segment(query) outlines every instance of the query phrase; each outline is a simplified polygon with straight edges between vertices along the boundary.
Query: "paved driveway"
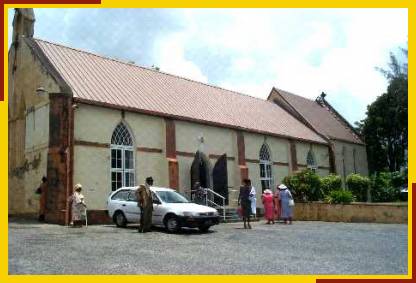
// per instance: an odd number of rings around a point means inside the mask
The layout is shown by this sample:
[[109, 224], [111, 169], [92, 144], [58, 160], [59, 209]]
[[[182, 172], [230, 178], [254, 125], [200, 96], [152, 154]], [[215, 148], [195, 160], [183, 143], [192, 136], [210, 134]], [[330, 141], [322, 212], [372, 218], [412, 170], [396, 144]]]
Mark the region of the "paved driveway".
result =
[[121, 229], [110, 225], [89, 226], [88, 228], [75, 228], [24, 221], [11, 220], [9, 224], [9, 274], [407, 274], [407, 225], [385, 224], [361, 224], [314, 222], [296, 222], [292, 225], [275, 224], [267, 225], [262, 222], [254, 223], [252, 231], [241, 229], [241, 223], [223, 224], [213, 227], [210, 233], [201, 233], [196, 230], [185, 230], [178, 234], [168, 234], [161, 229], [140, 235], [134, 227]]

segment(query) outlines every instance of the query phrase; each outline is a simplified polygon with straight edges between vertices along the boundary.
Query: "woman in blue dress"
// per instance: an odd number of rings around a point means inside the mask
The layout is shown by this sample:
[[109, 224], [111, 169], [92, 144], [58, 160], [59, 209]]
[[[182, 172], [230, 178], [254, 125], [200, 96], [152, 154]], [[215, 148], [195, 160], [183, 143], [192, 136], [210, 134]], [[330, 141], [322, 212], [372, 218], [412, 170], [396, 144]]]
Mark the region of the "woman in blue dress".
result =
[[280, 191], [281, 207], [281, 218], [284, 220], [285, 224], [292, 224], [292, 219], [293, 215], [292, 206], [288, 205], [290, 200], [294, 201], [292, 195], [287, 187], [283, 184], [282, 184], [278, 186], [278, 187]]

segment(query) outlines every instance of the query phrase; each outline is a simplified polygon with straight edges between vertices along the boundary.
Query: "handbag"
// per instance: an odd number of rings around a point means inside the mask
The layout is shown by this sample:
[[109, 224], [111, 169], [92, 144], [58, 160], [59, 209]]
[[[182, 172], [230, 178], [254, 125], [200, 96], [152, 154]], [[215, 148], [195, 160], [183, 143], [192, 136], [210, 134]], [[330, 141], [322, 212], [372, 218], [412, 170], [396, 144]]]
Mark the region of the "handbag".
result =
[[293, 207], [295, 204], [293, 199], [290, 199], [288, 203], [289, 206]]
[[237, 208], [237, 212], [240, 218], [241, 217], [243, 216], [243, 212], [241, 207], [239, 207]]

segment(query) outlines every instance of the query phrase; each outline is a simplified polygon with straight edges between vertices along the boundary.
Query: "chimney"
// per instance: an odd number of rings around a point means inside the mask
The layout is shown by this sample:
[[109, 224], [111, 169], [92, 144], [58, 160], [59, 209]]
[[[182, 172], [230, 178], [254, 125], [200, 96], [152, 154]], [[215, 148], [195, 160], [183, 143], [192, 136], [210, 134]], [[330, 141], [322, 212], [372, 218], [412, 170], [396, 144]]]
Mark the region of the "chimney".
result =
[[33, 37], [34, 33], [34, 29], [35, 17], [33, 8], [15, 8], [15, 13], [13, 21], [13, 42], [17, 42], [21, 36], [28, 37]]

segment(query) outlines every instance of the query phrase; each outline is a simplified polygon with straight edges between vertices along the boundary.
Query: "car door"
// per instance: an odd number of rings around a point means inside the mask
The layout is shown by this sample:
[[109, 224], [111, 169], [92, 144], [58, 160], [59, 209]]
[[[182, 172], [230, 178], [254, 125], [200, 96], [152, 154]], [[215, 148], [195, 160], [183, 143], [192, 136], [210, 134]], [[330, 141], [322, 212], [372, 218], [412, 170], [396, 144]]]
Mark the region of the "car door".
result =
[[137, 199], [135, 193], [135, 191], [130, 191], [130, 192], [125, 203], [124, 209], [125, 215], [126, 217], [128, 222], [139, 222], [140, 216], [140, 209], [138, 206]]
[[120, 190], [112, 196], [110, 202], [109, 200], [108, 209], [109, 211], [111, 216], [113, 216], [114, 212], [118, 210], [124, 211], [126, 205], [128, 194], [129, 193], [128, 190]]
[[163, 227], [163, 220], [164, 214], [163, 205], [159, 198], [158, 197], [154, 192], [152, 192], [153, 206], [153, 210], [152, 221], [153, 225], [162, 225]]

